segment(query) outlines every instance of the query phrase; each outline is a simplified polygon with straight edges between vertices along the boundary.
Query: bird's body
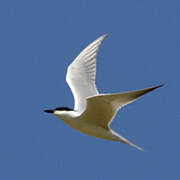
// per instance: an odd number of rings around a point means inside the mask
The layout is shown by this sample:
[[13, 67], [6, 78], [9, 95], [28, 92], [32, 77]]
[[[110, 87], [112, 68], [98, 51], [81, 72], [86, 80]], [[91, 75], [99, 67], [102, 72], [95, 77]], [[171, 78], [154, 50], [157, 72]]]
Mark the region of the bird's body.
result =
[[[76, 113], [72, 112], [67, 115], [58, 115], [58, 113], [57, 112], [56, 116], [61, 119], [67, 124], [71, 127], [85, 134], [96, 137], [104, 139], [115, 140], [117, 140], [113, 134], [109, 132], [110, 131], [106, 129], [103, 127], [95, 125], [97, 124], [91, 123], [89, 121], [85, 121], [85, 118], [82, 117]], [[99, 120], [101, 120], [100, 118]]]
[[107, 35], [103, 35], [92, 43], [82, 51], [68, 68], [66, 78], [66, 80], [70, 87], [73, 93], [75, 102], [74, 110], [67, 108], [63, 107], [50, 110], [45, 110], [45, 112], [53, 113], [56, 116], [62, 120], [71, 127], [88, 135], [108, 140], [119, 141], [132, 146], [142, 151], [142, 149], [121, 136], [110, 128], [110, 124], [113, 119], [120, 108], [130, 103], [139, 97], [157, 88], [161, 87], [161, 85], [149, 88], [129, 92], [114, 94], [99, 94], [95, 84], [96, 70], [96, 60], [97, 52], [102, 41]]

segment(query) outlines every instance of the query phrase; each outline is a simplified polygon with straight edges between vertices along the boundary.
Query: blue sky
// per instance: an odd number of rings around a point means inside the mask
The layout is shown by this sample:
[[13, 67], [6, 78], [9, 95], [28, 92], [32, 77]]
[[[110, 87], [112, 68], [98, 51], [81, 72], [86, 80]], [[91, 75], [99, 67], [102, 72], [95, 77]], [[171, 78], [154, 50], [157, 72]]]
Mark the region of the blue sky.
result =
[[[157, 179], [167, 180], [180, 178], [180, 158], [179, 154], [180, 150], [180, 121], [179, 98], [180, 86], [179, 82], [180, 62], [180, 2], [176, 0], [130, 0], [112, 1], [78, 0], [74, 1], [40, 0], [23, 1], [1, 0], [0, 5], [0, 80], [1, 84], [0, 103], [1, 110], [0, 131], [0, 179], [7, 180], [13, 179], [24, 180], [55, 180], [64, 179], [72, 180], [76, 179], [81, 180], [138, 179], [144, 179], [148, 180]], [[66, 125], [57, 118], [43, 112], [44, 109], [62, 106], [73, 107], [73, 97], [69, 88], [65, 81], [66, 68], [84, 47], [104, 33], [108, 33], [108, 37], [104, 41], [98, 54], [97, 71], [97, 87], [101, 93], [111, 93], [133, 90], [161, 84], [166, 84], [164, 87], [144, 96], [140, 99], [122, 109], [113, 121], [112, 128], [136, 144], [145, 149], [145, 152], [141, 152], [124, 144], [93, 138], [76, 131]]]

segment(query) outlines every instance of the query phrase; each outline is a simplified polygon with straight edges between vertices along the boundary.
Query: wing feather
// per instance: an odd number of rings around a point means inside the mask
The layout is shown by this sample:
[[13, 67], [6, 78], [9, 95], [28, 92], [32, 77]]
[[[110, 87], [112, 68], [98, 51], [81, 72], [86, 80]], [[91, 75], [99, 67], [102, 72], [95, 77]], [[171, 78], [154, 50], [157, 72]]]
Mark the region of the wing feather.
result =
[[156, 86], [144, 89], [133, 91], [116, 94], [104, 94], [91, 97], [87, 99], [87, 106], [86, 111], [82, 114], [82, 118], [91, 123], [93, 123], [98, 124], [98, 125], [107, 129], [109, 129], [109, 126], [119, 109], [124, 106], [132, 102], [141, 96], [158, 88], [162, 87], [162, 85], [158, 86]]
[[98, 94], [98, 90], [97, 90], [95, 82], [96, 76], [96, 59], [98, 51], [98, 50], [103, 40], [106, 36], [105, 34], [97, 39], [84, 49], [75, 59], [69, 66], [67, 70], [66, 80], [73, 94], [75, 103], [74, 108], [76, 110], [80, 112], [84, 111], [86, 107], [86, 98], [93, 96]]

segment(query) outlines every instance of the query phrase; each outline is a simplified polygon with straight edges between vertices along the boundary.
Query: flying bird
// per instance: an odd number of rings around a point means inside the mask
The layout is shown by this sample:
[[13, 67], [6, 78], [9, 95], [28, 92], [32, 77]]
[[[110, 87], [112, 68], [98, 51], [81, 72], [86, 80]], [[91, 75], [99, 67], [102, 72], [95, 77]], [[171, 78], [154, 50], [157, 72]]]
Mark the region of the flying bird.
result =
[[107, 35], [105, 34], [100, 37], [94, 41], [83, 50], [67, 68], [66, 80], [73, 94], [74, 98], [74, 109], [69, 108], [65, 107], [60, 107], [53, 109], [44, 111], [48, 113], [51, 113], [61, 119], [65, 123], [77, 130], [85, 134], [99, 138], [105, 139], [107, 140], [118, 141], [129, 145], [143, 151], [143, 149], [134, 144], [113, 130], [111, 129], [110, 125], [119, 110], [124, 106], [132, 102], [141, 96], [160, 87], [164, 86], [162, 85], [156, 86], [139, 90], [114, 94], [99, 94], [95, 84], [96, 74], [96, 59], [99, 48], [103, 40]]

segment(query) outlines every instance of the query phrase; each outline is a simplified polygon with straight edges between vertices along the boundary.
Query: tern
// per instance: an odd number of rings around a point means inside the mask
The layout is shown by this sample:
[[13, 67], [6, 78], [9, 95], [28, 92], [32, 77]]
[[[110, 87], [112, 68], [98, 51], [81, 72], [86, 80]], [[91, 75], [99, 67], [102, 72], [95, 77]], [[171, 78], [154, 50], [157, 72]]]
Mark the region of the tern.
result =
[[65, 123], [77, 130], [85, 134], [99, 138], [108, 140], [117, 141], [124, 143], [143, 151], [143, 149], [134, 144], [113, 130], [111, 129], [110, 125], [119, 110], [124, 106], [132, 102], [141, 96], [147, 93], [163, 86], [161, 85], [143, 89], [133, 91], [114, 94], [99, 94], [95, 84], [96, 74], [96, 59], [99, 48], [103, 40], [107, 35], [105, 34], [100, 37], [94, 41], [81, 52], [69, 66], [67, 69], [66, 80], [69, 86], [72, 91], [74, 98], [74, 109], [66, 107], [60, 107], [53, 109], [44, 111], [48, 113], [51, 113], [61, 119]]

